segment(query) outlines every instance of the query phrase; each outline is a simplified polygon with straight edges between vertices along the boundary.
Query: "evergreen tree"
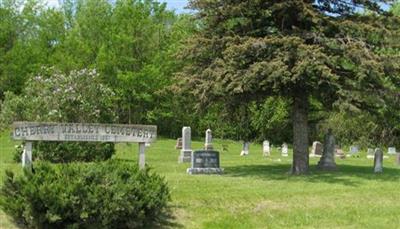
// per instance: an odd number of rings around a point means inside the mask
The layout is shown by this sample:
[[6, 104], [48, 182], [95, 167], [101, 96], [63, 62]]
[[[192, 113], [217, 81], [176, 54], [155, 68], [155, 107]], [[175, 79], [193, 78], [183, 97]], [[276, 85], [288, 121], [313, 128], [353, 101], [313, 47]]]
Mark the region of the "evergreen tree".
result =
[[309, 144], [308, 131], [309, 99], [321, 102], [328, 110], [338, 104], [343, 108], [376, 111], [378, 107], [385, 105], [384, 95], [393, 95], [397, 89], [393, 85], [400, 74], [395, 59], [380, 50], [394, 46], [392, 37], [398, 33], [399, 19], [381, 9], [382, 4], [388, 4], [393, 1], [307, 0], [269, 1], [261, 0], [250, 0], [246, 1], [232, 0], [221, 1], [213, 0], [192, 0], [189, 5], [197, 11], [198, 23], [198, 31], [189, 41], [182, 55], [187, 59], [189, 64], [178, 75], [181, 79], [181, 86], [198, 97], [200, 106], [223, 101], [227, 107], [241, 106], [252, 101], [264, 102], [268, 96], [282, 96], [291, 101], [291, 115], [293, 127], [293, 141], [294, 151], [292, 169], [292, 174], [302, 174], [308, 172], [309, 162], [308, 150]]

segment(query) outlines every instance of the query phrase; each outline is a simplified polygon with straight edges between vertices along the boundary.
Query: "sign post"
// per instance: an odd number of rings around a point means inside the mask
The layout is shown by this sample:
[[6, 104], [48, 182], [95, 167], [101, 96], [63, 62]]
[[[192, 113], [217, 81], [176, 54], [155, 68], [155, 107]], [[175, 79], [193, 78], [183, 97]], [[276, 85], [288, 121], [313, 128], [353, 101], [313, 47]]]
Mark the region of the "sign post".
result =
[[139, 167], [140, 169], [144, 169], [145, 167], [145, 144], [144, 142], [140, 142], [139, 145]]
[[22, 156], [22, 167], [30, 171], [32, 170], [32, 142], [30, 141], [26, 141], [28, 142], [25, 142], [24, 148]]
[[32, 141], [74, 141], [97, 142], [137, 142], [139, 145], [139, 168], [142, 169], [145, 167], [145, 147], [146, 143], [155, 142], [157, 135], [157, 127], [152, 125], [134, 125], [112, 124], [82, 123], [53, 123], [31, 122], [15, 122], [13, 125], [13, 131], [12, 136], [14, 140], [21, 140], [26, 141], [22, 158], [22, 167], [32, 166]]

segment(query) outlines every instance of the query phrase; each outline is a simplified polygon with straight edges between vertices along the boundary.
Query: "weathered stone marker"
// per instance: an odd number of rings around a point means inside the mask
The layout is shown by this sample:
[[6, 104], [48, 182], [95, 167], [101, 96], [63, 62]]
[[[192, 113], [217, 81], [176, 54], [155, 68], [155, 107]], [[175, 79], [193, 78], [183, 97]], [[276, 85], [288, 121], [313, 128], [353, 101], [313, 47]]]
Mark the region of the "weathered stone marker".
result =
[[220, 167], [220, 160], [219, 153], [218, 151], [210, 150], [198, 150], [200, 151], [196, 151], [192, 152], [191, 164], [191, 168], [188, 168], [187, 171], [188, 174], [220, 174], [224, 171]]
[[344, 152], [339, 145], [336, 145], [335, 148], [335, 157], [339, 157], [341, 159], [345, 159], [346, 157], [345, 153]]
[[321, 158], [317, 165], [318, 169], [325, 170], [336, 170], [336, 165], [334, 156], [335, 150], [335, 139], [332, 133], [333, 132], [330, 128], [324, 138], [323, 151], [323, 153]]
[[177, 138], [177, 143], [176, 141], [175, 149], [182, 149], [182, 138]]
[[146, 144], [155, 141], [157, 136], [157, 127], [149, 125], [133, 125], [111, 124], [79, 123], [53, 123], [31, 122], [15, 122], [13, 125], [13, 131], [12, 136], [14, 140], [21, 140], [25, 141], [24, 152], [22, 156], [22, 163], [24, 167], [32, 165], [32, 141], [75, 141], [98, 142], [135, 142], [139, 143], [139, 168], [145, 168], [145, 150]]
[[270, 144], [268, 140], [264, 140], [266, 141], [263, 141], [263, 156], [270, 156], [271, 152], [270, 151]]
[[243, 145], [242, 150], [240, 155], [243, 156], [247, 156], [249, 153], [249, 149], [250, 143], [248, 142], [244, 142]]
[[191, 145], [191, 128], [189, 127], [183, 127], [182, 130], [182, 148], [181, 153], [178, 160], [180, 163], [185, 162], [191, 162], [191, 156], [192, 152]]
[[288, 157], [288, 145], [285, 143], [282, 144], [281, 156], [286, 157]]
[[323, 146], [320, 141], [317, 141], [313, 142], [313, 143], [311, 152], [310, 157], [320, 157], [322, 154], [323, 150]]
[[375, 150], [374, 167], [374, 171], [375, 173], [379, 173], [383, 172], [383, 152], [380, 148], [376, 148]]
[[213, 150], [212, 139], [212, 131], [209, 129], [206, 130], [205, 144], [204, 149], [207, 150]]

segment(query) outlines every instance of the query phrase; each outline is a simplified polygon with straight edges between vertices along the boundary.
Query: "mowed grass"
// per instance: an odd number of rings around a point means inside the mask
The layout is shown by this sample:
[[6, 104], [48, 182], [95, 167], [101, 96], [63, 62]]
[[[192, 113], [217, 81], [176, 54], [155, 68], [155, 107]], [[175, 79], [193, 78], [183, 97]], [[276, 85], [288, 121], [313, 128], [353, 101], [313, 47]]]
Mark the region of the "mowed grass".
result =
[[[286, 158], [280, 157], [280, 153], [275, 148], [270, 158], [263, 157], [261, 144], [252, 144], [250, 148], [250, 155], [243, 157], [239, 156], [241, 149], [241, 142], [215, 140], [214, 147], [220, 151], [221, 165], [225, 170], [224, 175], [187, 175], [186, 170], [191, 164], [179, 164], [177, 160], [179, 155], [179, 150], [175, 150], [176, 141], [171, 139], [159, 139], [146, 150], [146, 162], [155, 171], [165, 177], [168, 182], [172, 194], [171, 209], [171, 216], [168, 221], [167, 228], [400, 228], [400, 168], [394, 164], [396, 159], [392, 156], [384, 160], [384, 174], [373, 174], [373, 160], [366, 158], [364, 153], [358, 158], [337, 159], [338, 172], [322, 172], [316, 171], [317, 158], [310, 158], [311, 172], [306, 176], [292, 176], [288, 175], [291, 163], [291, 154]], [[15, 142], [11, 141], [8, 133], [3, 133], [0, 138], [0, 181], [4, 176], [4, 169], [10, 169], [20, 172], [20, 165], [12, 162], [12, 154]], [[116, 159], [126, 161], [133, 164], [137, 163], [138, 149], [137, 144], [124, 144], [117, 144]], [[0, 228], [16, 228], [6, 216], [0, 211]], [[201, 149], [204, 143], [198, 141], [194, 141], [192, 145], [193, 149]], [[222, 143], [228, 145], [228, 151], [222, 151]]]

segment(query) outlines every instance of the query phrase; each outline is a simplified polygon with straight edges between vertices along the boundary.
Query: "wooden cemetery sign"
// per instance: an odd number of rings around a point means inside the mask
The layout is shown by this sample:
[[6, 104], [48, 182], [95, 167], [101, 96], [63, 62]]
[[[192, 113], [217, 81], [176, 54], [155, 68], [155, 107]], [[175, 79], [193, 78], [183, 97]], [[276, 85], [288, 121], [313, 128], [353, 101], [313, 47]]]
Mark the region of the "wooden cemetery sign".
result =
[[26, 141], [23, 156], [22, 154], [23, 163], [22, 161], [23, 166], [31, 166], [32, 162], [32, 141], [74, 141], [97, 142], [137, 142], [139, 145], [139, 167], [144, 169], [145, 163], [145, 144], [155, 141], [157, 136], [157, 127], [152, 125], [135, 125], [113, 124], [80, 123], [55, 123], [33, 122], [14, 122], [12, 136], [14, 140], [21, 140]]

